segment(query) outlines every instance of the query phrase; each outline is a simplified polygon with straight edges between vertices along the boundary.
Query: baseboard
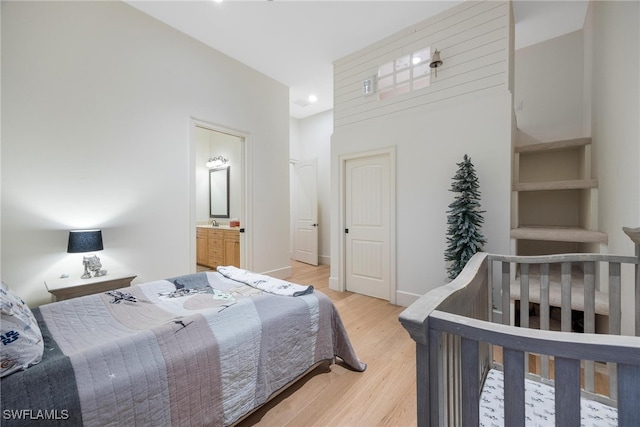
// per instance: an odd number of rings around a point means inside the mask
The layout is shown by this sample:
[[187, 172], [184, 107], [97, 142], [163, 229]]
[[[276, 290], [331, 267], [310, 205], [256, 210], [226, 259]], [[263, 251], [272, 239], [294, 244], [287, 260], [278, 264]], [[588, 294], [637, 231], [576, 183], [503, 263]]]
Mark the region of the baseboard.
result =
[[400, 291], [396, 291], [396, 305], [402, 306], [406, 307], [410, 305], [421, 297], [421, 295]]
[[321, 265], [330, 265], [331, 263], [331, 256], [321, 255], [318, 258], [320, 266]]
[[291, 266], [281, 268], [260, 273], [261, 274], [267, 275], [275, 278], [282, 279], [289, 278], [292, 274], [292, 270]]
[[341, 291], [340, 287], [339, 286], [339, 282], [338, 278], [334, 277], [329, 277], [329, 288], [332, 289], [330, 290]]

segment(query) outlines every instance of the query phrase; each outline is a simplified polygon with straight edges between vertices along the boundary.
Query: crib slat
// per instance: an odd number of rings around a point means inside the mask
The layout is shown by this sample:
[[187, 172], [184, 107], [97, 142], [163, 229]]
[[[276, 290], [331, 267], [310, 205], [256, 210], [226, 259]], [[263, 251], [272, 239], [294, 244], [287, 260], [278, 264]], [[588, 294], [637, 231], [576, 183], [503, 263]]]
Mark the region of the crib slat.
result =
[[429, 347], [416, 341], [416, 367], [417, 387], [416, 391], [417, 395], [417, 422], [418, 426], [424, 426], [428, 424], [429, 414], [430, 413], [427, 399], [429, 395], [429, 382], [422, 380], [426, 378], [430, 378], [429, 371]]
[[[611, 335], [621, 335], [621, 264], [616, 262], [609, 262], [609, 320], [608, 333]], [[617, 383], [618, 379], [616, 363], [608, 363], [610, 397], [616, 400], [618, 390]]]
[[502, 262], [502, 282], [501, 286], [502, 290], [502, 324], [506, 325], [510, 324], [511, 317], [510, 312], [510, 262]]
[[561, 265], [561, 330], [565, 332], [570, 332], [572, 328], [571, 327], [571, 262], [563, 262]]
[[479, 375], [473, 373], [478, 371], [478, 359], [479, 349], [478, 342], [470, 339], [463, 338], [461, 343], [462, 357], [462, 371], [467, 374], [462, 376], [462, 397], [461, 406], [462, 412], [461, 425], [466, 426], [475, 426], [479, 425], [479, 401], [480, 397], [479, 380]]
[[608, 333], [611, 335], [620, 335], [621, 331], [621, 263], [611, 262], [609, 264], [609, 329]]
[[[444, 391], [444, 385], [443, 378], [438, 361], [443, 355], [443, 342], [442, 335], [438, 330], [429, 329], [429, 361], [428, 372], [433, 374], [426, 377], [429, 383], [428, 387], [426, 387], [427, 391], [422, 397], [422, 400], [418, 394], [418, 405], [422, 401], [428, 399], [428, 407], [422, 412], [419, 408], [419, 413], [429, 412], [425, 416], [425, 421], [428, 417], [429, 422], [422, 425], [419, 418], [418, 421], [419, 426], [427, 425], [432, 426], [440, 426], [439, 420], [445, 418], [440, 416], [443, 412], [440, 406], [440, 396]], [[422, 389], [418, 388], [418, 392]]]
[[524, 377], [525, 373], [524, 368], [524, 352], [512, 349], [504, 348], [503, 352], [504, 362], [504, 426], [525, 426], [525, 398]]
[[618, 383], [618, 392], [619, 426], [636, 426], [640, 425], [640, 405], [637, 404], [640, 399], [638, 387], [640, 380], [640, 365], [617, 364], [620, 375]]
[[448, 355], [447, 368], [445, 372], [448, 372], [448, 381], [449, 387], [448, 392], [447, 421], [447, 425], [459, 425], [461, 407], [459, 399], [460, 395], [461, 377], [460, 371], [461, 353], [460, 349], [461, 341], [461, 337], [453, 334], [446, 334], [448, 345]]
[[[549, 263], [540, 264], [540, 330], [549, 330], [550, 320], [549, 297]], [[549, 355], [541, 355], [541, 378], [549, 378]]]
[[[640, 264], [635, 265], [635, 279], [636, 277], [635, 286], [635, 335], [640, 337]], [[640, 244], [636, 244], [636, 254], [639, 258], [640, 263]]]
[[[530, 290], [529, 285], [529, 264], [520, 264], [520, 297], [521, 295], [520, 304], [520, 326], [524, 328], [529, 328], [529, 294]], [[529, 360], [528, 353], [525, 353], [525, 372], [529, 372]]]
[[584, 273], [584, 333], [595, 333], [595, 262], [585, 262], [583, 267]]
[[529, 264], [520, 264], [520, 297], [520, 326], [527, 328], [529, 327]]
[[[584, 325], [583, 323], [585, 333], [595, 333], [596, 316], [595, 311], [595, 262], [586, 262], [583, 264], [584, 278]], [[595, 361], [584, 361], [584, 387], [586, 391], [595, 392]]]
[[620, 375], [618, 382], [618, 426], [623, 427], [640, 426], [640, 406], [638, 402], [640, 399], [640, 391], [637, 389], [640, 382], [640, 365], [618, 364], [618, 371]]
[[558, 427], [579, 427], [581, 422], [580, 413], [580, 361], [576, 359], [569, 359], [561, 357], [555, 357], [555, 425]]

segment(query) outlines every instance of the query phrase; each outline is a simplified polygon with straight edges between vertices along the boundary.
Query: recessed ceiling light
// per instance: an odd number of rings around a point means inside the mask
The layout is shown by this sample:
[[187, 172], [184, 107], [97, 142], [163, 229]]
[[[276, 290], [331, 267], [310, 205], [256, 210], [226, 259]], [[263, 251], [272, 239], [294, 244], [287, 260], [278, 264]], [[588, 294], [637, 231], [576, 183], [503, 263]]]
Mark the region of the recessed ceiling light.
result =
[[225, 0], [212, 0], [216, 3], [221, 3]]
[[313, 103], [317, 101], [318, 100], [317, 96], [312, 94], [308, 98], [309, 102], [312, 102]]

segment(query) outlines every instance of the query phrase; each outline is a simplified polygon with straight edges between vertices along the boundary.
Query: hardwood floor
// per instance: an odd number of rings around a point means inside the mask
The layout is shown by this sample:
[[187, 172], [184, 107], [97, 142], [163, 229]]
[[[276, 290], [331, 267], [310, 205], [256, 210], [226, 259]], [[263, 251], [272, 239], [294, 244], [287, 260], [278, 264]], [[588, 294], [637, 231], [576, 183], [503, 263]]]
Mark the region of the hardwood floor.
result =
[[328, 288], [329, 266], [324, 265], [316, 267], [293, 261], [292, 265], [293, 275], [289, 280], [302, 284], [311, 284], [331, 298], [338, 310], [350, 337], [353, 346], [360, 360], [368, 364], [366, 371], [361, 373], [352, 371], [339, 364], [317, 369], [305, 377], [239, 424], [240, 427], [259, 426], [416, 426], [415, 344], [397, 319], [404, 307], [395, 306], [386, 301], [349, 292], [337, 292]]

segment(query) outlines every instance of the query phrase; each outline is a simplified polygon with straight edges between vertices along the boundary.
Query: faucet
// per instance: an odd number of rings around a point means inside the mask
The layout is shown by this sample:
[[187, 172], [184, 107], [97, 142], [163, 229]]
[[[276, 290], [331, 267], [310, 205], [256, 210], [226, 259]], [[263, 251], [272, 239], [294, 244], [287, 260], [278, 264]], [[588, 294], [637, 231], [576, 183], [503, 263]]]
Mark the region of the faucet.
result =
[[210, 222], [211, 226], [219, 226], [219, 224], [217, 220], [213, 219]]

